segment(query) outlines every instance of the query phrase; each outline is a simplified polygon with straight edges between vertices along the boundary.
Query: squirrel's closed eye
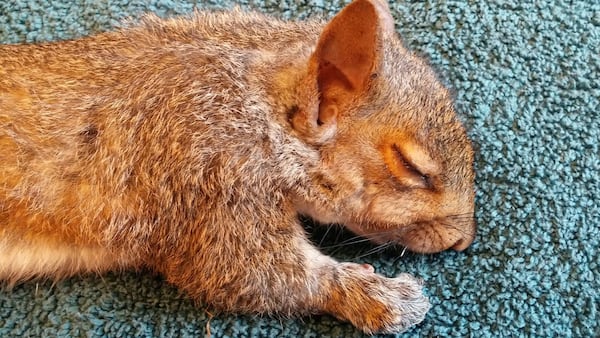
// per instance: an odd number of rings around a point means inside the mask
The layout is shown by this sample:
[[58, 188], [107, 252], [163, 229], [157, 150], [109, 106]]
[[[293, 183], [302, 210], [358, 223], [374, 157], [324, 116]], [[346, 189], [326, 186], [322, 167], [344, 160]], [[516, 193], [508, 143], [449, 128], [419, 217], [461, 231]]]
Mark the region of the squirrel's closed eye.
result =
[[403, 166], [406, 171], [411, 175], [420, 178], [424, 187], [427, 188], [432, 188], [431, 177], [427, 174], [422, 172], [412, 163], [408, 160], [395, 143], [392, 147], [396, 157]]
[[392, 175], [403, 185], [411, 188], [434, 189], [432, 175], [436, 174], [436, 166], [421, 148], [411, 143], [404, 143], [400, 145], [394, 143], [385, 147], [383, 152], [385, 162]]

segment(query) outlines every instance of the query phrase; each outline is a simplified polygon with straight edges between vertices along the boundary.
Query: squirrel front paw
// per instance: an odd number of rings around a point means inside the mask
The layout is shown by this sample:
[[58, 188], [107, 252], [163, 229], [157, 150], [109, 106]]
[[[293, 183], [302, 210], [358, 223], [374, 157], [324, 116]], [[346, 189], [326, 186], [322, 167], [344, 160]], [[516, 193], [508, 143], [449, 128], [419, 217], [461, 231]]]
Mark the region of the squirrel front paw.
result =
[[349, 321], [367, 334], [384, 333], [397, 333], [405, 331], [423, 320], [430, 307], [429, 299], [422, 294], [422, 281], [408, 274], [401, 274], [394, 278], [387, 278], [374, 273], [372, 268], [367, 268], [363, 265], [351, 263], [341, 263], [334, 278], [334, 286], [331, 292], [327, 308], [332, 313], [341, 319]]

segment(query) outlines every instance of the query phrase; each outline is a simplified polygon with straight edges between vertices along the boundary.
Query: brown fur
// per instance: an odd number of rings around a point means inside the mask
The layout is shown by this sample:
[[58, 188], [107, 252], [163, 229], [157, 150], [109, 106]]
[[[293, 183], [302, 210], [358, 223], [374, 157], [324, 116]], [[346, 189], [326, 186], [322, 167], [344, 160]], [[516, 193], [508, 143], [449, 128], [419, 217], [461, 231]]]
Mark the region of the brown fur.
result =
[[401, 331], [422, 320], [429, 306], [416, 279], [407, 275], [387, 279], [358, 264], [340, 263], [320, 253], [308, 242], [296, 215], [304, 213], [323, 223], [344, 223], [353, 231], [380, 243], [395, 242], [420, 253], [466, 248], [474, 238], [472, 150], [463, 128], [455, 116], [449, 94], [422, 60], [405, 49], [395, 35], [391, 17], [384, 2], [356, 0], [326, 25], [318, 21], [286, 22], [238, 10], [222, 13], [195, 13], [192, 17], [164, 20], [150, 15], [133, 27], [77, 40], [43, 44], [0, 46], [0, 278], [12, 283], [36, 276], [60, 277], [88, 271], [144, 267], [155, 270], [196, 299], [226, 311], [298, 315], [327, 312], [349, 321], [368, 333]]

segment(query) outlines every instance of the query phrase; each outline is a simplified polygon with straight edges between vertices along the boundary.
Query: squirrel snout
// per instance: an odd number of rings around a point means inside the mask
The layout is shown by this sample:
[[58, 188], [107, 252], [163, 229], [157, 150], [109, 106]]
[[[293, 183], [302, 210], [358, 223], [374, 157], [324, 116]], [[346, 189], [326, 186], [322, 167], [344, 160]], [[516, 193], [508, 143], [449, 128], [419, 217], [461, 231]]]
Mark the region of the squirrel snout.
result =
[[463, 233], [463, 234], [462, 238], [459, 238], [450, 248], [456, 251], [462, 251], [469, 247], [472, 243], [474, 241], [476, 229], [474, 221], [471, 227], [467, 232]]
[[413, 229], [403, 234], [399, 239], [399, 243], [407, 247], [409, 250], [420, 253], [434, 253], [450, 249], [458, 251], [462, 251], [468, 248], [474, 240], [476, 231], [476, 227], [473, 221], [464, 225], [460, 228], [450, 228], [444, 223], [434, 221], [427, 223], [423, 223], [421, 227]]
[[450, 248], [456, 251], [462, 251], [469, 247], [470, 245], [473, 241], [473, 239], [467, 239], [464, 238], [460, 239]]

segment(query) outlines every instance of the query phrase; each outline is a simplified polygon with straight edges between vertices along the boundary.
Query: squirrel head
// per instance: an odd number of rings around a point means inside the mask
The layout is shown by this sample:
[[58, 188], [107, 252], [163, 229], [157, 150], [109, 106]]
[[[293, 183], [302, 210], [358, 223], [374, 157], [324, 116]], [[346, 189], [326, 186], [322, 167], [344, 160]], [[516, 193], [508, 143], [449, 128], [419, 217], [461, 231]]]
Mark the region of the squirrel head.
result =
[[300, 138], [318, 150], [321, 160], [311, 174], [313, 187], [320, 198], [306, 196], [298, 201], [297, 210], [321, 222], [345, 224], [352, 231], [379, 243], [397, 243], [415, 252], [430, 253], [452, 248], [460, 251], [469, 246], [475, 237], [473, 150], [467, 135], [454, 110], [451, 96], [425, 61], [405, 49], [395, 32], [392, 17], [386, 4], [377, 0], [355, 0], [334, 17], [325, 27], [309, 60], [305, 99], [291, 119], [292, 127]]

